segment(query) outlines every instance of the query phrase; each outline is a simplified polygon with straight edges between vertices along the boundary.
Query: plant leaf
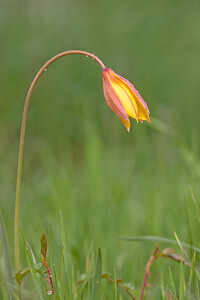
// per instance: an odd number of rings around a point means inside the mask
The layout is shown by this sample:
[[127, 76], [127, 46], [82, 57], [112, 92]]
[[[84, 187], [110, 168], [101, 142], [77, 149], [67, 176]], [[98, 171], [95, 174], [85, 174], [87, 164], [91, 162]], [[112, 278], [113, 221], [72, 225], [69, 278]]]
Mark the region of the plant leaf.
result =
[[101, 283], [102, 267], [102, 260], [101, 251], [99, 247], [98, 255], [97, 259], [96, 268], [95, 274], [93, 280], [92, 296], [92, 300], [100, 299]]
[[[13, 285], [13, 277], [12, 273], [10, 257], [9, 253], [7, 240], [6, 235], [5, 227], [2, 215], [0, 211], [0, 233], [2, 245], [4, 261], [4, 265], [6, 276], [6, 281], [12, 285]], [[8, 287], [8, 294], [9, 292], [10, 299], [14, 299], [10, 289]]]
[[63, 221], [61, 213], [61, 210], [60, 213], [60, 217], [61, 233], [62, 239], [63, 251], [64, 263], [65, 267], [65, 271], [67, 279], [68, 281], [68, 269], [67, 256], [68, 258], [67, 251], [67, 246], [65, 234]]
[[19, 270], [16, 274], [15, 273], [14, 280], [15, 278], [20, 285], [22, 281], [25, 276], [30, 272], [30, 268], [28, 268], [26, 269]]
[[172, 273], [171, 268], [169, 268], [169, 276], [171, 284], [172, 289], [175, 297], [175, 299], [179, 299], [177, 297], [175, 285]]
[[88, 280], [85, 280], [85, 283], [84, 281], [80, 289], [79, 290], [78, 294], [76, 299], [78, 300], [81, 296], [85, 288], [87, 283], [88, 283]]
[[[27, 269], [22, 269], [17, 272], [14, 277], [14, 279], [16, 279], [20, 285], [22, 281], [25, 276], [29, 273], [30, 273], [30, 268], [25, 268]], [[35, 271], [40, 274], [42, 273], [41, 266], [42, 268], [42, 264], [40, 263], [36, 263], [38, 264], [34, 264]]]
[[[172, 239], [167, 238], [163, 237], [155, 236], [135, 236], [131, 237], [120, 238], [121, 240], [130, 241], [135, 241], [133, 242], [140, 241], [157, 241], [161, 242], [174, 244], [178, 245], [178, 242]], [[194, 246], [184, 242], [180, 242], [182, 246], [186, 248], [193, 249], [195, 252], [200, 253], [200, 249]]]
[[40, 299], [42, 300], [44, 299], [43, 296], [42, 292], [40, 279], [37, 274], [35, 269], [33, 259], [29, 249], [28, 243], [26, 241], [22, 231], [21, 226], [20, 229], [24, 244], [25, 248], [26, 255], [28, 263], [33, 280], [35, 284], [35, 286], [39, 295]]

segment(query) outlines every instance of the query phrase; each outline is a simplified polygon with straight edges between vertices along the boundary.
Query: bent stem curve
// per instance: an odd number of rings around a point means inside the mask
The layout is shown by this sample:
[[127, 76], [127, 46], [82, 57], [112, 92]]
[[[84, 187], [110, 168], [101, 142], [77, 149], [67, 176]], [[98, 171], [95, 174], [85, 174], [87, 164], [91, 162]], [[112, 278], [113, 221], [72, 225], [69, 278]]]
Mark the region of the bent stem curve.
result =
[[32, 82], [28, 91], [25, 103], [24, 108], [21, 127], [20, 141], [19, 150], [18, 164], [17, 177], [16, 193], [15, 212], [14, 236], [15, 238], [15, 263], [16, 271], [19, 271], [20, 262], [19, 261], [19, 227], [18, 229], [19, 223], [19, 217], [20, 197], [21, 187], [22, 175], [23, 155], [24, 147], [24, 143], [26, 124], [28, 109], [31, 96], [34, 88], [38, 80], [47, 67], [55, 61], [60, 58], [71, 54], [79, 54], [87, 56], [92, 58], [98, 62], [102, 69], [105, 69], [105, 66], [101, 60], [96, 56], [95, 55], [85, 51], [77, 50], [72, 50], [70, 51], [66, 51], [56, 55], [46, 62], [38, 72], [34, 78]]

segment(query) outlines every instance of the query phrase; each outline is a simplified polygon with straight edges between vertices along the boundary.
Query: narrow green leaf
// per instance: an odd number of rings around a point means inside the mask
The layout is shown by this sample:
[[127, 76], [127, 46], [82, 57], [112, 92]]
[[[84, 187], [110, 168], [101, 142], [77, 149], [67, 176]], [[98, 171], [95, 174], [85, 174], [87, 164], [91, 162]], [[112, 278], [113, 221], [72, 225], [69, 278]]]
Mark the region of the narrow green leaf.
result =
[[77, 298], [76, 299], [78, 300], [81, 296], [88, 282], [88, 280], [85, 280], [82, 285], [78, 292]]
[[[129, 237], [121, 238], [119, 239], [126, 241], [134, 241], [132, 242], [141, 241], [157, 241], [166, 243], [171, 244], [176, 244], [177, 246], [178, 242], [177, 241], [167, 238], [156, 236], [132, 236], [134, 237]], [[194, 246], [184, 242], [180, 242], [183, 247], [187, 248], [192, 249], [198, 253], [200, 253], [200, 249]]]
[[162, 298], [161, 299], [163, 300], [165, 297], [165, 289], [163, 280], [163, 276], [161, 279], [160, 285], [161, 283], [161, 292]]
[[60, 281], [59, 279], [60, 283], [60, 291], [61, 299], [65, 299], [66, 298], [65, 296], [66, 290], [66, 286], [65, 271], [65, 266], [64, 251], [64, 247], [62, 250], [62, 257], [61, 268]]
[[60, 297], [58, 286], [57, 276], [55, 268], [55, 267], [53, 264], [52, 273], [53, 276], [52, 276], [54, 288], [55, 298], [58, 300], [62, 299]]
[[197, 277], [198, 277], [198, 273], [196, 272], [195, 263], [195, 255], [192, 261], [192, 266], [194, 271], [193, 275], [194, 289], [195, 299], [200, 299], [199, 289], [199, 285]]
[[190, 191], [191, 195], [193, 201], [195, 206], [198, 219], [198, 220], [200, 224], [200, 209], [197, 202], [195, 197], [191, 186], [189, 186]]
[[174, 282], [173, 276], [171, 270], [171, 268], [169, 268], [169, 270], [170, 280], [173, 292], [175, 296], [175, 299], [177, 299], [177, 296]]
[[[192, 232], [189, 219], [188, 210], [187, 205], [185, 200], [185, 208], [186, 222], [187, 226], [188, 240], [190, 245], [194, 244], [193, 243], [193, 239]], [[191, 246], [190, 251], [190, 260], [191, 260], [193, 256], [193, 252], [194, 252]]]
[[190, 271], [189, 280], [188, 281], [187, 288], [187, 292], [190, 292], [192, 281], [193, 274], [194, 270], [194, 264], [195, 256], [195, 252], [192, 259], [192, 261]]
[[74, 300], [76, 299], [75, 292], [76, 288], [75, 275], [74, 267], [72, 264], [71, 271], [71, 290], [70, 288], [71, 295], [70, 299]]
[[68, 279], [68, 269], [67, 256], [68, 258], [67, 251], [66, 240], [64, 228], [63, 221], [61, 213], [61, 210], [60, 213], [60, 217], [61, 233], [62, 241], [63, 249], [64, 263], [65, 267], [65, 271], [67, 279]]
[[88, 274], [92, 271], [93, 267], [94, 250], [94, 239], [91, 243], [87, 257], [86, 262], [86, 273]]
[[96, 269], [95, 274], [93, 279], [92, 294], [92, 300], [100, 299], [101, 285], [102, 266], [102, 260], [101, 251], [99, 247], [99, 249], [97, 258]]
[[117, 282], [116, 273], [116, 269], [114, 269], [114, 282], [115, 296], [115, 300], [117, 300]]
[[20, 228], [21, 233], [25, 248], [26, 255], [28, 263], [33, 280], [38, 293], [41, 300], [45, 299], [43, 297], [43, 296], [42, 292], [40, 279], [36, 272], [34, 265], [33, 259], [30, 252], [29, 247], [30, 247], [26, 241], [23, 233], [21, 227]]
[[184, 280], [183, 265], [182, 261], [181, 259], [180, 266], [180, 270], [179, 285], [179, 299], [182, 300], [184, 296], [184, 289], [183, 284], [184, 286], [183, 280]]
[[[2, 245], [4, 261], [4, 265], [6, 277], [7, 282], [11, 284], [12, 286], [13, 282], [13, 277], [12, 273], [10, 257], [8, 247], [7, 239], [6, 234], [5, 227], [2, 215], [0, 211], [0, 233]], [[12, 293], [10, 289], [8, 287], [8, 291], [10, 299], [14, 299]]]

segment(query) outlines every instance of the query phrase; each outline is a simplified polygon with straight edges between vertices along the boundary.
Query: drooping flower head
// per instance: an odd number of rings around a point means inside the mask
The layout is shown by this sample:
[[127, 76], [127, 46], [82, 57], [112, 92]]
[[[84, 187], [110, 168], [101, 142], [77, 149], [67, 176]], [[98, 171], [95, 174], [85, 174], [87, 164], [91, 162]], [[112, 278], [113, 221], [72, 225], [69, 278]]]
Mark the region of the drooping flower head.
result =
[[120, 76], [112, 70], [108, 68], [105, 68], [102, 73], [103, 83], [103, 89], [105, 98], [108, 104], [114, 112], [118, 115], [129, 132], [130, 130], [130, 123], [129, 116], [141, 122], [146, 121], [151, 122], [149, 115], [150, 113], [147, 105], [133, 85], [129, 81], [124, 78]]

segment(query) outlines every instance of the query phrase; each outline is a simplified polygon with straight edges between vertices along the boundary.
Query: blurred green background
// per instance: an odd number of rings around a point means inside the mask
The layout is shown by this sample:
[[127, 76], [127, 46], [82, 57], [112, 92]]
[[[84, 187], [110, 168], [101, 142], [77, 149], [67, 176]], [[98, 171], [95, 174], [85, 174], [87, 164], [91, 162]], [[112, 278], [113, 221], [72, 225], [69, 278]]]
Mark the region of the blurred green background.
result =
[[[143, 0], [61, 1], [45, 0], [28, 1], [0, 0], [0, 7], [0, 208], [4, 217], [13, 265], [14, 221], [15, 191], [20, 129], [23, 107], [27, 91], [34, 75], [47, 60], [59, 52], [74, 49], [86, 50], [99, 56], [106, 65], [133, 83], [149, 106], [152, 120], [151, 124], [138, 124], [133, 119], [129, 135], [119, 119], [110, 109], [104, 99], [102, 87], [101, 70], [96, 62], [83, 56], [73, 56], [63, 58], [51, 65], [38, 82], [32, 97], [29, 110], [26, 134], [20, 216], [20, 223], [26, 237], [36, 254], [40, 259], [40, 236], [44, 230], [51, 236], [52, 249], [55, 261], [61, 261], [61, 246], [59, 213], [61, 209], [64, 222], [69, 250], [73, 258], [76, 270], [84, 272], [86, 258], [91, 242], [95, 241], [95, 249], [101, 247], [103, 258], [103, 270], [113, 273], [114, 266], [118, 276], [122, 276], [127, 281], [132, 281], [138, 290], [141, 286], [147, 260], [156, 243], [129, 243], [119, 240], [118, 237], [145, 235], [158, 235], [174, 239], [174, 230], [181, 240], [188, 242], [187, 217], [191, 228], [193, 243], [200, 248], [199, 229], [189, 188], [190, 184], [198, 200], [200, 193], [199, 131], [200, 127], [199, 117], [200, 83], [200, 2], [184, 0], [152, 1]], [[179, 268], [175, 263], [161, 261], [152, 268], [151, 283], [155, 282], [161, 277], [167, 278], [169, 264], [174, 272]], [[21, 250], [21, 266], [26, 267], [26, 260]], [[0, 276], [3, 276], [2, 255]]]

